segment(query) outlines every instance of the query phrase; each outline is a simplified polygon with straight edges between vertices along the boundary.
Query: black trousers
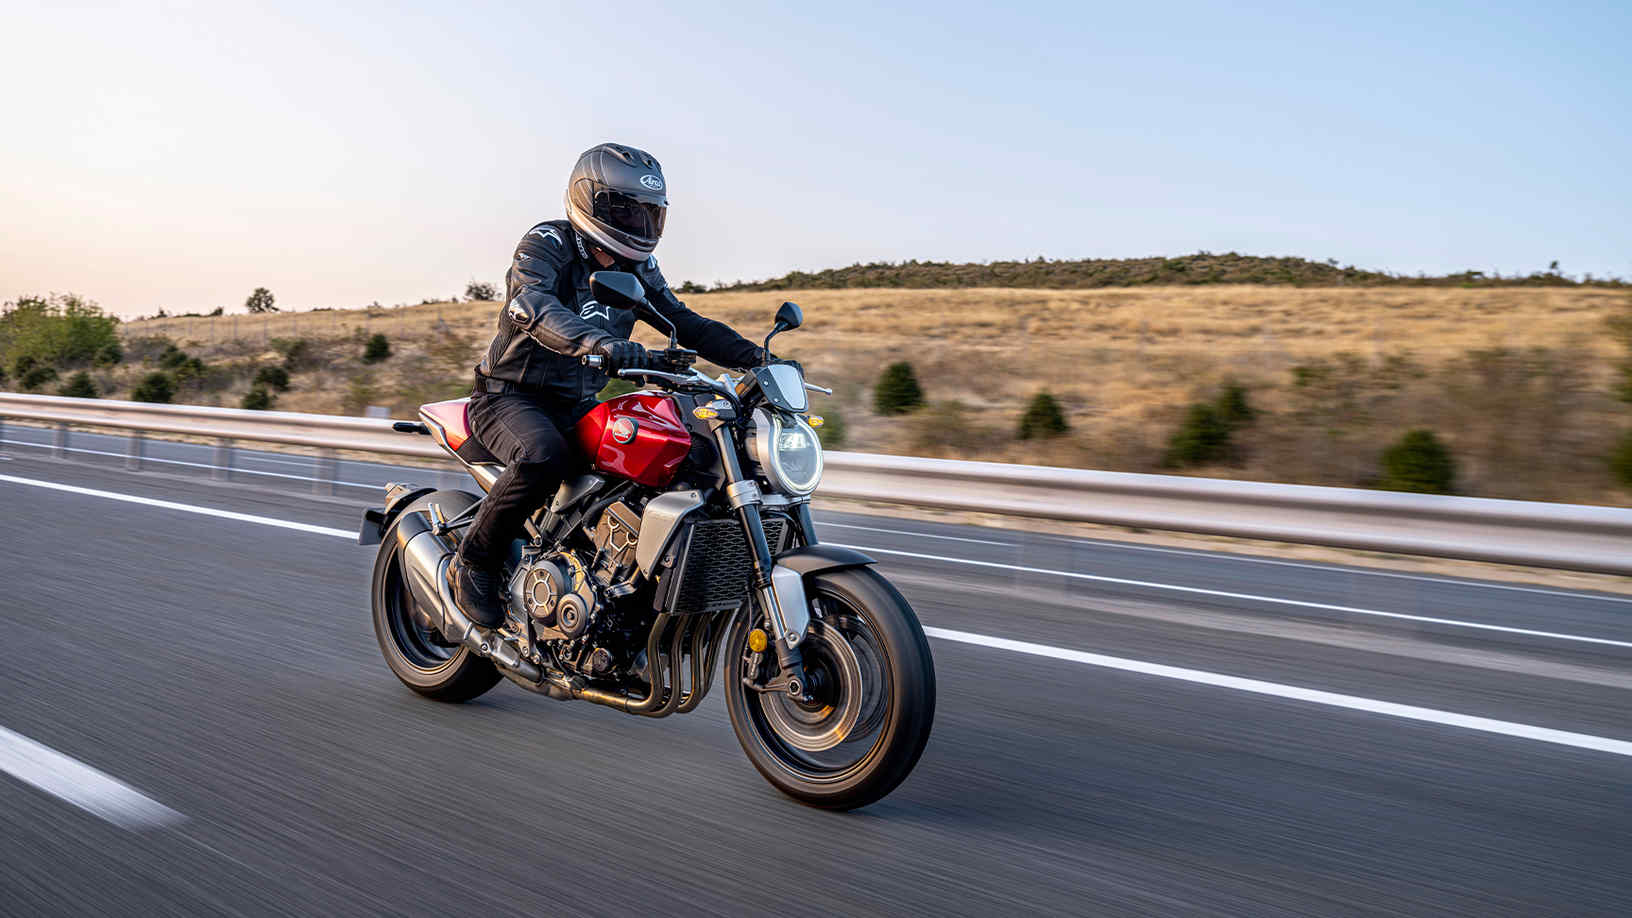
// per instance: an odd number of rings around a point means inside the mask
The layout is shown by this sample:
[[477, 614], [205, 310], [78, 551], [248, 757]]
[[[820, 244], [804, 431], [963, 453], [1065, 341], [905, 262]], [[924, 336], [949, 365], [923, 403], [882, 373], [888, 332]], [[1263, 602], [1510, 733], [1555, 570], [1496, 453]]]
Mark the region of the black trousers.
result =
[[462, 542], [459, 553], [462, 561], [496, 572], [506, 557], [511, 542], [522, 535], [525, 520], [552, 497], [560, 482], [582, 462], [572, 437], [573, 424], [595, 405], [593, 401], [571, 405], [551, 404], [519, 392], [491, 394], [476, 392], [467, 411], [472, 434], [480, 444], [507, 466], [483, 501]]

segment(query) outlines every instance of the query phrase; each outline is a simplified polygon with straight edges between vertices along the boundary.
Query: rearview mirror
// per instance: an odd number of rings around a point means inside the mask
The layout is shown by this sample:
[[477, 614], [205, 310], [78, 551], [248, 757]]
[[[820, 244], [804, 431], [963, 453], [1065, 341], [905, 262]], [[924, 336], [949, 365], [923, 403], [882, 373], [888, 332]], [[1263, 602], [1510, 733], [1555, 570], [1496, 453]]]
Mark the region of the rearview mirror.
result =
[[784, 331], [798, 328], [802, 323], [803, 318], [801, 308], [796, 304], [790, 301], [785, 301], [780, 306], [775, 316], [773, 327], [764, 339], [763, 348], [768, 354], [769, 344], [772, 338]]
[[589, 283], [591, 292], [600, 303], [634, 311], [637, 316], [668, 334], [671, 348], [676, 346], [676, 329], [672, 321], [650, 304], [645, 295], [644, 287], [635, 275], [626, 272], [598, 271], [590, 274]]
[[600, 302], [626, 309], [637, 309], [646, 304], [644, 288], [638, 279], [633, 274], [613, 271], [598, 271], [591, 274], [589, 281], [591, 291]]
[[803, 321], [802, 310], [797, 304], [790, 301], [785, 301], [780, 306], [775, 316], [775, 324], [783, 330], [795, 329], [801, 326]]

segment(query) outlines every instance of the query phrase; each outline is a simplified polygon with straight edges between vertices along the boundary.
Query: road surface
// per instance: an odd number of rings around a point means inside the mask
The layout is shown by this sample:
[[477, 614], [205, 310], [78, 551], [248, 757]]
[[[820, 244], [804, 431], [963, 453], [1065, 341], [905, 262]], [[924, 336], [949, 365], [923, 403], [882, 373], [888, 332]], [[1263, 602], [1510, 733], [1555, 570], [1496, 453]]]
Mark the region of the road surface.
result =
[[766, 786], [737, 748], [718, 693], [691, 716], [652, 721], [529, 694], [506, 683], [472, 705], [444, 706], [411, 695], [385, 669], [368, 624], [369, 549], [348, 540], [379, 482], [399, 477], [439, 484], [438, 472], [343, 462], [336, 496], [313, 496], [309, 459], [239, 452], [236, 482], [210, 480], [211, 448], [149, 443], [147, 472], [123, 470], [124, 440], [74, 434], [71, 462], [48, 458], [49, 432], [7, 426], [0, 495], [7, 511], [0, 599], [7, 649], [0, 676], [0, 914], [673, 914], [1573, 914], [1632, 915], [1632, 598], [836, 513], [817, 514], [823, 539], [871, 551], [914, 603], [932, 638], [941, 695], [935, 731], [916, 773], [888, 799], [855, 814], [801, 808]]

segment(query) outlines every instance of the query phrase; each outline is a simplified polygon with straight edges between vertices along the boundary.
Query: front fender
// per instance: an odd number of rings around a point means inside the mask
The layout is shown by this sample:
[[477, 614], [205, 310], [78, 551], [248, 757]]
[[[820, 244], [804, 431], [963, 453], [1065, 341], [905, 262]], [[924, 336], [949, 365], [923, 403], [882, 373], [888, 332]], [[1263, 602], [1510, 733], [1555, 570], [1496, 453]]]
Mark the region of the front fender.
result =
[[819, 572], [864, 566], [876, 563], [875, 559], [855, 550], [824, 544], [818, 544], [787, 550], [775, 558], [776, 564], [796, 571], [803, 577]]

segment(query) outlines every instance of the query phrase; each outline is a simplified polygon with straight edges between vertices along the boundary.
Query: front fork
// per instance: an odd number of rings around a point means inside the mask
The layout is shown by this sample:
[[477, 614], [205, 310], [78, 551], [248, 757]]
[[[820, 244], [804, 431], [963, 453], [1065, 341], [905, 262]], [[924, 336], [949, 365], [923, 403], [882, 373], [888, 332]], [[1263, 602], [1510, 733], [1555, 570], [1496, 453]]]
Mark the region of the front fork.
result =
[[[792, 696], [803, 699], [807, 694], [807, 684], [799, 645], [803, 638], [804, 624], [808, 622], [808, 610], [785, 610], [776, 582], [777, 576], [798, 578], [797, 571], [778, 570], [766, 536], [760, 511], [762, 496], [757, 482], [744, 476], [737, 456], [736, 445], [727, 426], [717, 423], [714, 432], [728, 483], [725, 491], [732, 506], [738, 514], [748, 538], [753, 569], [753, 591], [773, 630], [772, 641], [782, 676], [775, 681]], [[814, 539], [814, 530], [807, 507], [801, 507], [799, 522], [807, 539]], [[803, 603], [803, 586], [801, 582], [796, 592]], [[785, 591], [793, 594], [792, 584], [784, 584]]]

